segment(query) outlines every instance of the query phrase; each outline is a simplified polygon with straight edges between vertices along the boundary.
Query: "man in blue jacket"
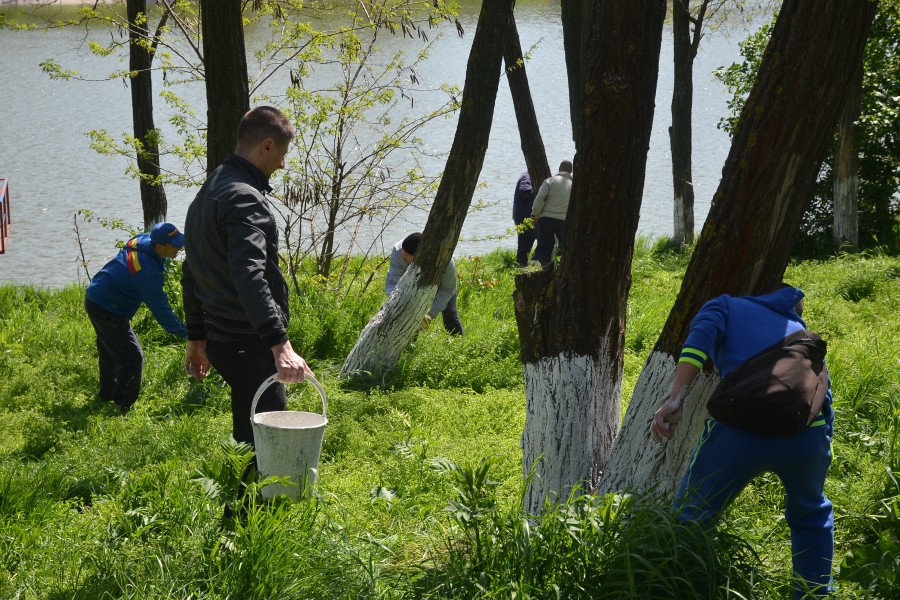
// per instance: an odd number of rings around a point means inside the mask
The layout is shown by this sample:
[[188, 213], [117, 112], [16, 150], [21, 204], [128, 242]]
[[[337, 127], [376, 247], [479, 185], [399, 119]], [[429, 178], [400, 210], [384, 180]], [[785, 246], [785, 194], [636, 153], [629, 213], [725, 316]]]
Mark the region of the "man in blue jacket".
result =
[[532, 186], [529, 173], [527, 171], [522, 174], [517, 182], [513, 200], [513, 217], [514, 223], [517, 227], [521, 226], [526, 227], [517, 233], [517, 248], [516, 257], [519, 267], [527, 267], [529, 255], [537, 239], [537, 230], [536, 225], [530, 223], [523, 225], [531, 215], [535, 197], [535, 192]]
[[177, 336], [186, 337], [186, 326], [173, 311], [163, 288], [165, 260], [175, 258], [184, 244], [184, 236], [172, 223], [160, 223], [153, 227], [150, 233], [142, 233], [130, 239], [114, 259], [110, 261], [92, 278], [85, 295], [85, 309], [96, 332], [100, 379], [99, 399], [114, 402], [125, 412], [136, 402], [141, 386], [143, 355], [142, 348], [129, 322], [142, 302], [150, 309], [154, 317], [166, 331]]
[[[831, 501], [824, 495], [824, 483], [831, 460], [831, 442], [833, 434], [832, 398], [830, 384], [822, 409], [800, 434], [772, 436], [747, 432], [712, 419], [707, 420], [676, 497], [675, 504], [681, 519], [711, 524], [752, 479], [765, 472], [775, 473], [784, 484], [786, 495], [785, 518], [791, 530], [793, 566], [797, 580], [795, 599], [803, 598], [809, 593], [826, 596], [831, 589], [834, 514]], [[707, 302], [694, 318], [681, 352], [670, 397], [656, 412], [650, 428], [656, 442], [671, 439], [688, 389], [710, 357], [722, 378], [737, 366], [806, 326], [802, 318], [804, 292], [783, 284], [777, 289], [759, 296], [719, 296]]]

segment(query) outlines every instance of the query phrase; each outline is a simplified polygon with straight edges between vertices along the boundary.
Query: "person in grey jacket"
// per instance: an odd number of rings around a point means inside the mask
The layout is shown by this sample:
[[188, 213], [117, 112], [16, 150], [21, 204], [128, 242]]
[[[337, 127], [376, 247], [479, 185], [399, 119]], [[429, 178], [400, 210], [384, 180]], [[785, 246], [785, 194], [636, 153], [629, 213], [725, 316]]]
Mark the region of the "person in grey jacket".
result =
[[[456, 278], [455, 264], [451, 258], [439, 285], [437, 294], [430, 309], [424, 318], [422, 324], [423, 328], [427, 327], [436, 315], [441, 312], [445, 329], [452, 335], [461, 335], [465, 332], [457, 310], [457, 302], [458, 292]], [[388, 297], [392, 294], [402, 276], [412, 261], [417, 249], [421, 236], [421, 232], [415, 232], [395, 244], [389, 259], [389, 267], [385, 284], [385, 290]]]
[[283, 383], [299, 382], [312, 373], [304, 360], [293, 349], [287, 335], [289, 317], [288, 290], [278, 262], [278, 227], [264, 195], [271, 190], [268, 182], [271, 175], [284, 166], [284, 158], [295, 132], [291, 122], [274, 107], [262, 106], [249, 110], [239, 123], [237, 148], [206, 180], [189, 207], [185, 224], [185, 260], [183, 264], [182, 286], [188, 336], [185, 370], [197, 380], [207, 376], [212, 365], [231, 388], [233, 438], [239, 442], [254, 443], [250, 414], [252, 400], [258, 388], [270, 376], [277, 373], [281, 383], [269, 386], [258, 403], [257, 412], [284, 410], [286, 405]]
[[559, 167], [559, 172], [542, 183], [533, 204], [532, 213], [532, 219], [538, 224], [537, 245], [533, 255], [534, 260], [545, 266], [551, 261], [554, 244], [558, 244], [561, 253], [562, 251], [565, 232], [565, 223], [572, 185], [572, 163], [568, 160], [563, 160]]

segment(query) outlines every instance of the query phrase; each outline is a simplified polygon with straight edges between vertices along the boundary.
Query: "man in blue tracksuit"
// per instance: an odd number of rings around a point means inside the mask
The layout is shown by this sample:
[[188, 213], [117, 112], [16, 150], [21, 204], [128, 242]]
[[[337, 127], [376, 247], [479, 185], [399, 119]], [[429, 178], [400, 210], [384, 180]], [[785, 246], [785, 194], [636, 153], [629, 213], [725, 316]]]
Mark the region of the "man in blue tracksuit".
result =
[[[822, 410], [802, 433], [783, 436], [769, 436], [745, 432], [712, 419], [707, 421], [676, 496], [675, 505], [682, 520], [695, 520], [711, 524], [754, 477], [765, 472], [776, 473], [786, 490], [785, 516], [791, 530], [793, 567], [798, 580], [794, 598], [802, 598], [807, 592], [825, 596], [830, 590], [833, 549], [833, 505], [824, 494], [824, 483], [831, 460], [831, 443], [833, 432], [831, 381]], [[709, 357], [723, 377], [743, 362], [806, 326], [801, 317], [804, 293], [796, 288], [785, 286], [763, 295], [735, 297], [723, 295], [708, 301], [694, 317], [680, 356], [670, 397], [656, 412], [650, 431], [657, 442], [671, 438], [681, 412], [681, 403], [688, 389]]]
[[150, 233], [142, 233], [129, 240], [115, 258], [108, 262], [92, 279], [86, 291], [85, 308], [96, 333], [96, 342], [99, 359], [100, 387], [97, 397], [102, 400], [114, 402], [125, 412], [136, 402], [141, 386], [143, 352], [129, 322], [143, 302], [167, 332], [186, 338], [186, 326], [172, 310], [163, 287], [165, 260], [175, 258], [184, 244], [184, 236], [172, 223], [160, 223], [153, 227]]

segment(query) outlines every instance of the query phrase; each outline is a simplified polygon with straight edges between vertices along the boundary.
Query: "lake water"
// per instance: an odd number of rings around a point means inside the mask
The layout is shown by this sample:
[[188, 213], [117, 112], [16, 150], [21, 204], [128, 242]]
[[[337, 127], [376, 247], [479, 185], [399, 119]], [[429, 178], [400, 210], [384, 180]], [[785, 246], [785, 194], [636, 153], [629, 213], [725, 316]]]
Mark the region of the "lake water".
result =
[[[0, 256], [0, 283], [58, 286], [87, 279], [79, 264], [82, 248], [92, 274], [115, 252], [114, 243], [125, 234], [105, 230], [97, 224], [80, 221], [81, 249], [75, 235], [74, 213], [87, 208], [100, 217], [139, 225], [142, 221], [138, 184], [125, 173], [127, 161], [124, 157], [100, 156], [91, 149], [85, 131], [105, 128], [116, 138], [131, 130], [130, 93], [122, 80], [100, 81], [109, 72], [128, 65], [93, 56], [84, 45], [85, 29], [66, 28], [43, 32], [0, 31], [0, 73], [4, 82], [0, 135], [0, 177], [10, 178], [12, 232], [6, 254]], [[526, 67], [551, 169], [574, 154], [568, 110], [567, 88], [558, 0], [520, 0], [515, 11], [523, 49], [536, 46]], [[484, 206], [469, 213], [455, 254], [459, 255], [484, 254], [499, 247], [514, 248], [516, 240], [510, 235], [512, 191], [524, 165], [509, 89], [504, 80], [500, 85], [489, 146], [473, 204]], [[693, 160], [696, 228], [701, 229], [730, 145], [729, 137], [715, 126], [726, 113], [726, 93], [710, 72], [740, 59], [737, 44], [745, 35], [712, 32], [705, 36], [694, 64], [695, 86]], [[664, 31], [654, 123], [639, 228], [641, 234], [653, 236], [672, 234], [671, 169], [667, 131], [672, 87], [671, 31]], [[449, 26], [420, 71], [425, 86], [438, 87], [445, 82], [463, 85], [468, 50], [474, 34], [479, 2], [464, 2], [460, 21], [467, 32], [461, 40]], [[414, 210], [390, 228], [375, 248], [388, 247], [407, 232], [424, 227], [427, 214]], [[181, 225], [195, 190], [168, 186], [169, 220]], [[38, 64], [51, 56], [62, 66], [99, 81], [51, 81]], [[432, 147], [449, 151], [455, 128], [455, 118], [435, 124], [425, 136]], [[202, 84], [179, 90], [203, 115], [205, 102]], [[396, 36], [383, 45], [416, 51], [420, 43]], [[156, 125], [167, 135], [166, 107], [157, 99]], [[91, 31], [90, 39], [109, 40], [109, 32]], [[251, 74], [256, 62], [249, 60]]]

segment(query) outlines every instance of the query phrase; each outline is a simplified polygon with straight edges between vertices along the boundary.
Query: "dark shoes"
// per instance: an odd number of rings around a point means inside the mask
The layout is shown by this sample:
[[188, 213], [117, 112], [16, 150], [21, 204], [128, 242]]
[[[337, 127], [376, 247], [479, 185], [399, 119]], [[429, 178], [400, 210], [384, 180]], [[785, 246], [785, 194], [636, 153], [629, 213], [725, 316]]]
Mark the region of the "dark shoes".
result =
[[102, 404], [107, 402], [115, 404], [120, 410], [123, 415], [128, 413], [133, 405], [133, 404], [124, 405], [113, 399], [105, 396], [98, 392], [94, 396], [95, 401]]
[[127, 414], [131, 409], [133, 405], [133, 404], [124, 405], [117, 402], [115, 402], [116, 406], [118, 406], [120, 410], [123, 415]]

